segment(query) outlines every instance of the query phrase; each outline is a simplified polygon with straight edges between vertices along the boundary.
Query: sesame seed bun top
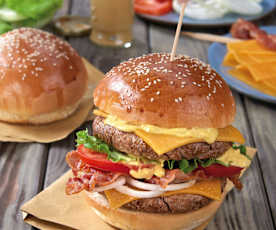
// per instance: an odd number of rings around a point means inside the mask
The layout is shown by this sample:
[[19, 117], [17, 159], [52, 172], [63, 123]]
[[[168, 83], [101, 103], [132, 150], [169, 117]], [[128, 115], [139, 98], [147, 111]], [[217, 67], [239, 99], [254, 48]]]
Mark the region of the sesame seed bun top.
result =
[[[19, 123], [45, 123], [64, 118], [75, 110], [87, 86], [87, 73], [83, 63], [80, 57], [72, 47], [66, 42], [60, 39], [54, 35], [40, 30], [29, 28], [19, 28], [0, 36], [0, 89], [1, 93], [0, 106], [0, 120]], [[53, 115], [54, 112], [59, 112]], [[41, 116], [45, 117], [41, 119]]]
[[222, 128], [227, 126], [233, 122], [236, 110], [233, 96], [229, 88], [222, 78], [208, 65], [195, 58], [179, 55], [175, 57], [174, 61], [170, 62], [170, 54], [165, 54], [155, 53], [128, 60], [111, 69], [102, 80], [94, 92], [94, 102], [97, 107], [105, 112], [116, 116], [123, 120], [134, 122], [140, 124], [150, 124], [167, 128]]

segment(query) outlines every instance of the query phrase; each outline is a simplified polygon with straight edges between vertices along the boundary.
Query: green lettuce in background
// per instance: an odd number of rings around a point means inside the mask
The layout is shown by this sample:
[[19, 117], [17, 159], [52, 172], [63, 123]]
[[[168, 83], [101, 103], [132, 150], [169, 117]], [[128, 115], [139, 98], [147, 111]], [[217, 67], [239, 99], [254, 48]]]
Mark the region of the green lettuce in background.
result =
[[63, 0], [0, 0], [0, 34], [1, 34], [18, 27], [36, 27], [40, 28], [46, 24], [51, 20], [55, 13], [57, 9], [61, 7], [63, 3]]

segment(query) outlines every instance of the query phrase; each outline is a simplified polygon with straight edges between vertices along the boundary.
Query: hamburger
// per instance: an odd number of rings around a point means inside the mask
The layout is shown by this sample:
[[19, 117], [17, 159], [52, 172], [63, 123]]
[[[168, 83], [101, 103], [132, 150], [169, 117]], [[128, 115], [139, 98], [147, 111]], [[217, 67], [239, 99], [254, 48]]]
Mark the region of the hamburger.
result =
[[63, 119], [69, 116], [76, 111], [86, 90], [88, 78], [86, 69], [81, 58], [71, 46], [71, 45], [52, 34], [37, 29], [27, 28], [20, 28], [6, 33], [0, 36], [0, 89], [1, 93], [0, 104], [0, 120], [6, 122], [24, 124], [43, 124]]
[[85, 190], [85, 195], [93, 210], [107, 223], [121, 229], [146, 230], [159, 229], [163, 230], [172, 229], [191, 229], [195, 228], [212, 216], [217, 209], [222, 198], [227, 180], [234, 184], [239, 190], [243, 187], [239, 179], [242, 169], [249, 166], [250, 160], [246, 153], [246, 148], [242, 145], [245, 141], [241, 133], [231, 125], [236, 112], [234, 99], [229, 88], [221, 77], [208, 65], [195, 58], [179, 55], [171, 62], [169, 54], [155, 53], [128, 60], [111, 69], [101, 81], [94, 92], [94, 102], [97, 108], [94, 112], [96, 116], [93, 122], [93, 135], [84, 130], [77, 133], [77, 149], [68, 153], [65, 160], [72, 169], [73, 177], [68, 180], [66, 187], [66, 194], [71, 195]]

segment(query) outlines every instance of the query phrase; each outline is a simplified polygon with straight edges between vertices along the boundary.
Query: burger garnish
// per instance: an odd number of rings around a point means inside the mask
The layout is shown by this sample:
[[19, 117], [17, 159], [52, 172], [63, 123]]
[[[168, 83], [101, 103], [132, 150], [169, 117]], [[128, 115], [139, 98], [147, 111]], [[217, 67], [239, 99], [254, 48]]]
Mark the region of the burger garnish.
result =
[[[88, 130], [77, 132], [77, 150], [69, 153], [67, 156], [67, 162], [73, 170], [77, 176], [77, 171], [82, 171], [91, 173], [88, 169], [92, 169], [92, 175], [99, 170], [114, 172], [116, 176], [119, 173], [129, 175], [135, 178], [144, 177], [149, 183], [158, 183], [165, 188], [168, 184], [165, 185], [160, 183], [161, 180], [166, 178], [166, 171], [171, 170], [179, 170], [185, 174], [181, 177], [185, 176], [187, 181], [195, 177], [199, 179], [206, 179], [212, 177], [230, 177], [235, 175], [239, 175], [243, 167], [233, 166], [231, 161], [224, 161], [212, 158], [202, 159], [197, 159], [197, 158], [189, 160], [183, 158], [181, 161], [171, 160], [149, 160], [143, 157], [139, 157], [123, 153], [115, 149], [96, 137], [88, 135]], [[77, 184], [75, 188], [72, 185], [72, 181], [70, 181], [70, 188], [67, 189], [67, 193], [71, 194], [79, 192], [86, 188], [79, 186], [82, 180], [76, 180]], [[246, 153], [246, 148], [242, 145], [233, 145], [232, 149], [239, 149], [240, 153], [250, 159], [250, 158]], [[88, 187], [93, 189], [87, 191], [93, 191], [94, 187], [93, 185], [94, 181], [90, 179]], [[140, 177], [138, 173], [145, 170], [150, 176], [150, 177], [145, 176], [145, 171]], [[78, 162], [72, 163], [72, 158]], [[111, 174], [107, 174], [109, 178]], [[112, 179], [109, 183], [113, 183]], [[194, 175], [197, 171], [197, 176]], [[95, 177], [96, 180], [99, 179]]]
[[237, 188], [241, 189], [242, 185], [239, 179], [241, 171], [250, 165], [250, 158], [246, 154], [246, 149], [243, 145], [244, 139], [241, 133], [231, 125], [235, 114], [235, 106], [233, 97], [229, 88], [216, 72], [207, 65], [194, 58], [179, 55], [173, 62], [169, 62], [169, 54], [152, 54], [127, 61], [112, 69], [100, 83], [94, 92], [94, 101], [98, 109], [94, 111], [96, 117], [93, 123], [93, 136], [86, 130], [77, 133], [77, 149], [67, 154], [66, 160], [75, 175], [67, 183], [66, 194], [80, 193], [83, 189], [91, 194], [97, 191], [105, 195], [111, 208], [122, 208], [145, 212], [186, 212], [198, 209], [208, 204], [213, 200], [220, 200], [227, 178], [231, 180]]

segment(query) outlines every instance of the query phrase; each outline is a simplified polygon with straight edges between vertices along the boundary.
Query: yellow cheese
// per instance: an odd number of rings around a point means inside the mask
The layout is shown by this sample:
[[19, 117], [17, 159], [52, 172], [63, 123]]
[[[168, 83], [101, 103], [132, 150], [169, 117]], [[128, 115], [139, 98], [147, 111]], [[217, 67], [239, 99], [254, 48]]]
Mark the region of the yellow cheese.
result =
[[[163, 196], [167, 196], [179, 194], [192, 194], [201, 195], [210, 198], [210, 199], [219, 200], [221, 199], [221, 180], [217, 179], [212, 179], [210, 180], [206, 180], [198, 182], [192, 186], [188, 188], [180, 190], [167, 192], [162, 195]], [[112, 189], [104, 192], [109, 202], [110, 206], [110, 207], [115, 209], [120, 207], [134, 200], [137, 200], [138, 198], [126, 195], [119, 192], [114, 189]]]
[[223, 63], [223, 65], [233, 67], [239, 64], [236, 59], [233, 52], [228, 52], [224, 58]]
[[219, 129], [219, 134], [216, 140], [217, 141], [234, 142], [242, 144], [246, 143], [245, 142], [245, 140], [242, 134], [241, 134], [239, 130], [234, 127], [230, 125], [225, 128], [223, 128]]
[[235, 42], [227, 43], [227, 47], [229, 51], [234, 52], [238, 51], [239, 52], [246, 52], [254, 55], [255, 54], [265, 54], [263, 53], [270, 55], [275, 55], [275, 51], [271, 51], [264, 48], [257, 43], [257, 41], [252, 39], [252, 40], [243, 41], [239, 42]]
[[163, 168], [163, 164], [157, 164], [152, 168], [140, 168], [137, 170], [130, 170], [130, 175], [135, 178], [140, 179], [148, 179], [152, 178], [152, 176], [162, 177], [165, 176], [165, 169]]
[[[246, 67], [250, 72], [255, 81], [260, 82], [258, 81], [262, 81], [265, 79], [270, 79], [274, 77], [274, 75], [270, 73], [275, 73], [276, 69], [275, 65], [276, 55], [273, 56], [264, 54], [260, 54], [260, 56], [249, 53], [248, 52], [230, 51], [226, 56], [223, 63], [224, 65], [234, 67], [238, 65], [242, 65]], [[233, 55], [232, 56], [234, 57], [231, 57], [235, 60], [236, 64], [232, 61], [229, 60], [229, 56]]]
[[[144, 131], [140, 130], [136, 130], [135, 134], [144, 140], [157, 154], [161, 155], [174, 149], [187, 144], [199, 142], [203, 142], [205, 140], [198, 138], [186, 137], [184, 138], [182, 137], [178, 137], [170, 135], [156, 134], [148, 133]], [[228, 126], [228, 127], [221, 129], [217, 129], [219, 130], [219, 134], [216, 140], [219, 141], [236, 142], [242, 144], [246, 141], [245, 140], [242, 135], [237, 129], [232, 126]]]
[[[190, 133], [188, 129], [182, 129], [183, 133], [182, 132], [183, 136], [179, 136], [165, 133], [160, 133], [160, 128], [157, 127], [155, 131], [158, 130], [158, 132], [154, 133], [153, 126], [148, 130], [146, 129], [144, 130], [139, 127], [140, 126], [127, 124], [123, 121], [116, 118], [113, 118], [107, 114], [103, 112], [98, 110], [94, 110], [94, 113], [97, 115], [110, 118], [107, 123], [117, 128], [127, 132], [133, 132], [149, 145], [156, 153], [160, 155], [170, 151], [176, 148], [187, 144], [199, 142], [203, 142], [208, 140], [209, 143], [212, 143], [217, 140], [218, 141], [236, 142], [242, 144], [245, 142], [245, 141], [242, 135], [237, 129], [232, 126], [220, 129], [191, 129]], [[168, 130], [167, 128], [162, 130]], [[186, 135], [183, 134], [186, 132]]]
[[221, 180], [219, 179], [209, 179], [211, 180], [206, 180], [200, 181], [196, 183], [192, 186], [188, 188], [180, 190], [167, 192], [163, 195], [165, 196], [168, 196], [178, 194], [192, 194], [201, 195], [210, 198], [210, 199], [219, 200], [221, 199]]
[[226, 164], [230, 164], [231, 166], [235, 166], [243, 168], [248, 168], [251, 162], [246, 156], [241, 154], [239, 149], [235, 149], [231, 148], [230, 149], [223, 154], [223, 155], [216, 159], [225, 163]]
[[246, 41], [232, 43], [228, 43], [227, 46], [228, 51], [223, 61], [223, 65], [233, 67], [228, 73], [249, 85], [267, 94], [274, 96], [276, 95], [276, 52], [266, 49], [258, 44], [257, 40], [250, 40]]
[[261, 82], [256, 82], [251, 75], [251, 74], [247, 68], [243, 66], [237, 66], [237, 67], [228, 71], [231, 76], [235, 76], [238, 79], [244, 82], [252, 87], [265, 93], [274, 96], [276, 96], [276, 89], [274, 84], [270, 82], [272, 82], [276, 80], [274, 79], [269, 79], [269, 81]]
[[114, 189], [110, 189], [112, 190], [108, 190], [104, 191], [105, 195], [107, 198], [109, 202], [110, 207], [114, 209], [115, 209], [119, 208], [125, 204], [126, 204], [132, 201], [138, 199], [135, 197], [129, 196], [125, 194], [121, 193]]
[[163, 128], [156, 126], [147, 124], [143, 124], [139, 125], [129, 123], [114, 116], [110, 115], [108, 115], [104, 121], [104, 123], [112, 126], [115, 127], [120, 130], [126, 132], [131, 132], [142, 131], [153, 134], [162, 134], [169, 135], [186, 138], [187, 137], [199, 138], [209, 143], [213, 143], [216, 139], [218, 135], [218, 130], [214, 128], [193, 128], [189, 129], [185, 128]]
[[108, 115], [108, 114], [100, 110], [96, 109], [94, 111], [93, 109], [93, 113], [98, 116], [107, 117]]

